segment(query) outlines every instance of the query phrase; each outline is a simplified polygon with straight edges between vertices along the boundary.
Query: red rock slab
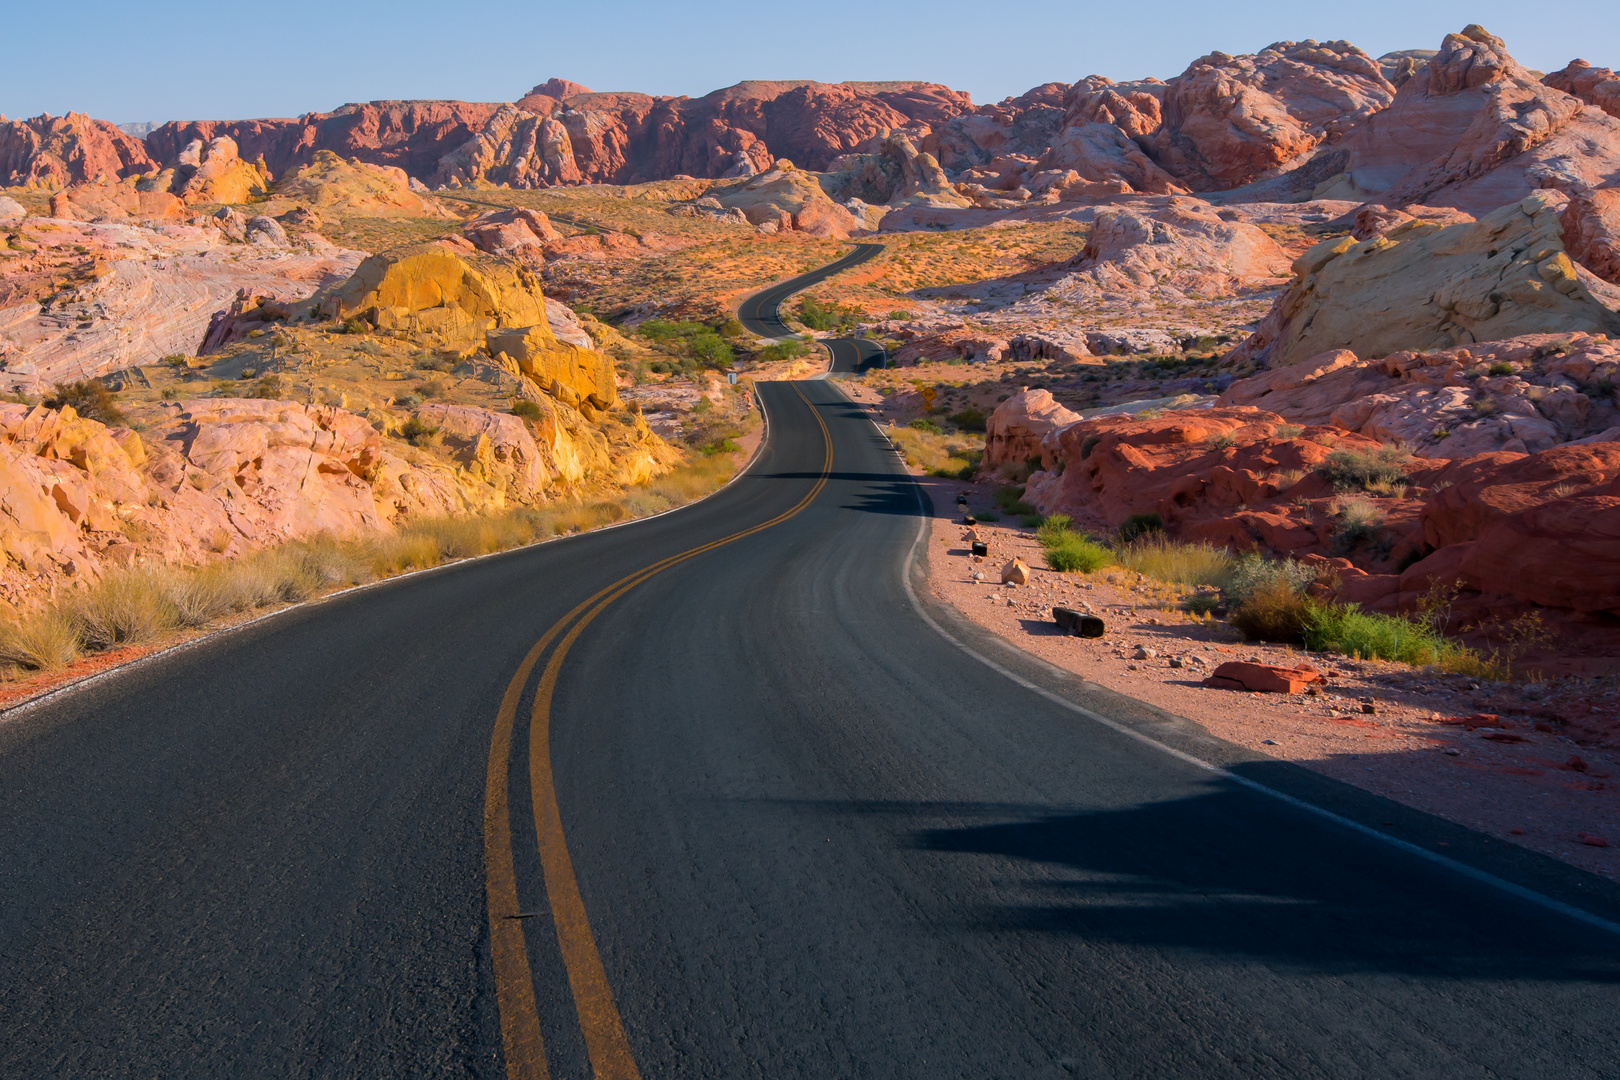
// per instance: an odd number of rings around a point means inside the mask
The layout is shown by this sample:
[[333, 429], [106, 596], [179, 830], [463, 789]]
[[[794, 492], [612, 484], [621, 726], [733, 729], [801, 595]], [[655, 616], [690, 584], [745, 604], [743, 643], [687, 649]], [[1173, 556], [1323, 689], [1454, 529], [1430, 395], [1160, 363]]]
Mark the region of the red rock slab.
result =
[[1291, 668], [1240, 661], [1230, 661], [1220, 664], [1211, 675], [1204, 680], [1204, 685], [1212, 688], [1292, 694], [1301, 692], [1308, 684], [1321, 681], [1322, 677], [1316, 670], [1306, 665]]

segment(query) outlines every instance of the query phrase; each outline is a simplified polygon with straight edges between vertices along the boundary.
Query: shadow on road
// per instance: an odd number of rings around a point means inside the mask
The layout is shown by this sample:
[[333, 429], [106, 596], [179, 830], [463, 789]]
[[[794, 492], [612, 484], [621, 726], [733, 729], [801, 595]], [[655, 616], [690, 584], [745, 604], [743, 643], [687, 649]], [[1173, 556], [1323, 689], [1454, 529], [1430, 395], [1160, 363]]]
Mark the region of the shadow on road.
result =
[[[1536, 980], [1620, 984], [1620, 946], [1605, 934], [1504, 894], [1488, 905], [1453, 872], [1411, 858], [1399, 878], [1390, 878], [1390, 849], [1309, 820], [1281, 817], [1247, 791], [1216, 780], [1204, 794], [1116, 809], [1078, 810], [1016, 804], [872, 802], [810, 804], [836, 816], [891, 817], [909, 822], [898, 835], [899, 846], [946, 857], [939, 870], [950, 878], [965, 930], [993, 933], [1020, 932], [1200, 953], [1232, 960], [1259, 960], [1280, 968], [1329, 973], [1382, 972], [1457, 980]], [[920, 825], [915, 818], [985, 823]]]

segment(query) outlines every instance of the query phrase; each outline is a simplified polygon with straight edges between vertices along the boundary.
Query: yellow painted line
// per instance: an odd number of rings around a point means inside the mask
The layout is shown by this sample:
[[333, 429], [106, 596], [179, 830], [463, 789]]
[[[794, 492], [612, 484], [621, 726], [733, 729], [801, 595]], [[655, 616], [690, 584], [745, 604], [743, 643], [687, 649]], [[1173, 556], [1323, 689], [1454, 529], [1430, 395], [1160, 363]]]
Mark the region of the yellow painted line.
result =
[[819, 479], [796, 505], [765, 522], [662, 560], [617, 581], [578, 604], [547, 631], [525, 657], [503, 696], [492, 740], [486, 788], [485, 827], [486, 881], [492, 952], [508, 1080], [545, 1080], [549, 1078], [521, 920], [509, 917], [519, 913], [512, 856], [507, 782], [512, 726], [518, 700], [539, 657], [571, 622], [578, 618], [548, 662], [535, 696], [530, 729], [531, 796], [546, 890], [593, 1072], [597, 1080], [640, 1080], [587, 917], [568, 851], [555, 793], [549, 746], [551, 700], [564, 659], [581, 633], [600, 612], [629, 590], [673, 565], [772, 527], [797, 515], [814, 501], [830, 478], [833, 455], [830, 433], [819, 413], [797, 386], [793, 387], [822, 429], [825, 461]]

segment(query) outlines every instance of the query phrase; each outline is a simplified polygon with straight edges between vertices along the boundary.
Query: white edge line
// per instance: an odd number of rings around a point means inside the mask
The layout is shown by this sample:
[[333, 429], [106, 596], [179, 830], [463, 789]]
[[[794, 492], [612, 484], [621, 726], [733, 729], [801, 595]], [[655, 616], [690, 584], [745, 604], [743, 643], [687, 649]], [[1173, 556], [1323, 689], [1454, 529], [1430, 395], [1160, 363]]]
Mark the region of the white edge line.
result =
[[725, 484], [699, 499], [644, 517], [614, 522], [581, 532], [551, 537], [516, 547], [464, 558], [348, 587], [255, 616], [242, 622], [205, 633], [199, 636], [132, 659], [104, 670], [44, 691], [32, 697], [0, 709], [0, 723], [6, 723], [39, 706], [90, 687], [105, 679], [205, 644], [268, 620], [330, 602], [351, 594], [392, 585], [405, 580], [449, 570], [483, 560], [509, 556], [541, 546], [599, 534], [610, 530], [637, 525], [696, 506], [718, 495], [744, 477], [764, 453], [769, 437], [769, 419], [762, 395], [757, 392], [757, 382], [753, 396], [762, 420], [761, 438], [750, 458]]
[[[926, 538], [932, 519], [916, 478], [907, 470], [918, 503], [920, 519], [917, 535], [901, 566], [901, 579], [911, 605], [920, 617], [948, 642], [1007, 679], [1076, 714], [1244, 788], [1269, 797], [1447, 869], [1475, 881], [1620, 937], [1620, 924], [1449, 857], [1392, 836], [1307, 801], [1252, 780], [1166, 744], [1131, 727], [1097, 713], [1020, 676], [952, 635], [925, 610], [911, 584], [910, 571], [920, 549], [926, 549]], [[868, 418], [881, 436], [883, 428]]]

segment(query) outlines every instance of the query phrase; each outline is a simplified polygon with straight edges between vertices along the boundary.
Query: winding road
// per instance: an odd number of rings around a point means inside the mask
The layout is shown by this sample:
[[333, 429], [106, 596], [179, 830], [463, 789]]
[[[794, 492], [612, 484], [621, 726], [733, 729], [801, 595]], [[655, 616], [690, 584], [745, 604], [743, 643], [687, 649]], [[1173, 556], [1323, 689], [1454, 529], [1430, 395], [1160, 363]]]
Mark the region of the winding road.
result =
[[[791, 295], [879, 255], [884, 249], [884, 245], [875, 243], [856, 243], [851, 253], [806, 274], [783, 281], [749, 296], [739, 304], [738, 319], [750, 333], [769, 339], [778, 339], [792, 336], [794, 332], [780, 318], [780, 305]], [[856, 373], [884, 363], [884, 350], [875, 342], [862, 338], [821, 339], [831, 353], [830, 373]]]
[[406, 577], [307, 605], [126, 668], [0, 716], [0, 1077], [506, 1076], [512, 1078], [1612, 1077], [1620, 1073], [1620, 890], [1598, 878], [1211, 738], [1196, 726], [1052, 669], [976, 629], [928, 597], [917, 568], [924, 501], [877, 429], [828, 381], [761, 385], [769, 437], [750, 469], [713, 498], [665, 516]]

